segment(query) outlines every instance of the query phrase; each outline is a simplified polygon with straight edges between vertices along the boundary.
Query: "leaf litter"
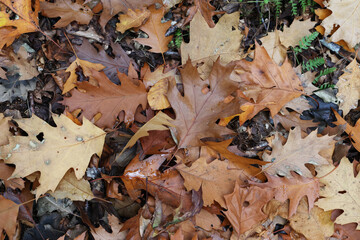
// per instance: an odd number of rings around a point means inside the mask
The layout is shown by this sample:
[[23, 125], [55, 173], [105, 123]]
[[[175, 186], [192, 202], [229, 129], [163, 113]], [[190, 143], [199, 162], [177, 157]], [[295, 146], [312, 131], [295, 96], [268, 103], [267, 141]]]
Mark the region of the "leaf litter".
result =
[[156, 0], [134, 1], [96, 0], [0, 0], [0, 237], [10, 239], [280, 239], [358, 239], [360, 234], [358, 175], [360, 168], [359, 89], [358, 36], [360, 31], [357, 25], [360, 6], [356, 1], [323, 0], [309, 1], [254, 1]]

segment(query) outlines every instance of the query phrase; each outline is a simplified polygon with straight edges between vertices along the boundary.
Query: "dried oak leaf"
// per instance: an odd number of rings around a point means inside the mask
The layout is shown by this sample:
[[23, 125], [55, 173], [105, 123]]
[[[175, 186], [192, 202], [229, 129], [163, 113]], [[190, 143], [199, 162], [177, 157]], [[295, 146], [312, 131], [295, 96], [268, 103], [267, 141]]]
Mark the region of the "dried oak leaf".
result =
[[128, 148], [132, 147], [140, 138], [147, 136], [149, 136], [149, 131], [158, 130], [168, 130], [168, 126], [175, 126], [170, 123], [171, 119], [172, 120], [169, 116], [164, 113], [160, 111], [151, 119], [138, 130], [131, 138], [125, 146], [121, 152], [120, 155]]
[[91, 120], [97, 113], [101, 113], [101, 118], [96, 123], [97, 126], [102, 127], [113, 127], [117, 117], [124, 111], [125, 113], [125, 124], [130, 125], [134, 120], [134, 113], [140, 104], [144, 110], [147, 104], [146, 89], [141, 81], [137, 87], [124, 73], [118, 73], [118, 77], [121, 81], [121, 86], [114, 84], [106, 77], [105, 73], [96, 71], [91, 68], [91, 76], [97, 81], [99, 86], [95, 86], [86, 81], [77, 83], [77, 87], [85, 91], [85, 92], [74, 89], [71, 92], [72, 96], [64, 99], [61, 103], [68, 106], [70, 111], [73, 111], [77, 109], [82, 109], [82, 115]]
[[160, 0], [141, 0], [143, 1], [135, 0], [126, 1], [112, 0], [101, 0], [103, 6], [103, 10], [100, 17], [99, 22], [101, 26], [105, 29], [105, 27], [108, 21], [114, 16], [120, 12], [122, 12], [127, 13], [128, 9], [132, 9], [132, 10], [144, 8], [156, 3], [162, 3], [162, 1]]
[[183, 164], [178, 165], [176, 168], [180, 173], [185, 180], [184, 184], [187, 190], [189, 191], [193, 189], [198, 192], [201, 187], [202, 191], [202, 195], [204, 203], [204, 206], [209, 206], [215, 201], [219, 203], [222, 207], [226, 206], [224, 199], [224, 195], [228, 194], [232, 192], [234, 188], [236, 180], [245, 179], [243, 171], [238, 169], [228, 169], [228, 162], [226, 161], [215, 160], [208, 164], [207, 165], [206, 158], [199, 158], [189, 167]]
[[0, 146], [3, 145], [8, 144], [8, 137], [12, 136], [9, 130], [10, 127], [9, 123], [10, 117], [5, 117], [3, 113], [0, 113], [0, 133], [1, 131], [0, 138]]
[[327, 136], [317, 137], [317, 132], [315, 131], [311, 132], [307, 137], [303, 138], [301, 136], [301, 132], [300, 127], [295, 127], [295, 129], [290, 131], [287, 141], [283, 146], [278, 133], [272, 143], [272, 154], [264, 153], [262, 157], [264, 161], [271, 162], [266, 165], [262, 166], [262, 170], [270, 175], [277, 175], [284, 176], [288, 178], [292, 178], [291, 170], [305, 177], [309, 178], [313, 177], [309, 169], [304, 164], [323, 165], [327, 165], [331, 162], [331, 158], [335, 143], [332, 136]]
[[14, 234], [15, 235], [17, 224], [17, 218], [19, 210], [19, 205], [10, 200], [7, 199], [0, 195], [0, 232], [1, 234], [4, 230], [10, 239], [13, 239]]
[[[48, 124], [39, 118], [35, 116], [29, 119], [22, 119], [16, 121], [21, 129], [27, 132], [28, 136], [16, 136], [9, 138], [10, 144], [0, 147], [0, 157], [4, 159], [6, 163], [16, 164], [16, 167], [12, 177], [25, 177], [37, 171], [41, 173], [39, 180], [40, 185], [36, 190], [36, 196], [38, 199], [40, 195], [45, 193], [49, 190], [54, 191], [63, 177], [69, 169], [73, 168], [77, 179], [81, 179], [84, 174], [93, 154], [101, 155], [105, 138], [105, 132], [93, 125], [91, 122], [84, 118], [82, 126], [79, 126], [63, 115], [57, 116], [53, 115], [53, 119], [57, 127], [53, 127]], [[76, 155], [76, 161], [73, 160]]]
[[129, 67], [130, 59], [123, 49], [120, 44], [110, 43], [111, 48], [114, 55], [114, 58], [108, 55], [105, 50], [101, 47], [98, 51], [90, 44], [88, 40], [84, 40], [80, 46], [74, 46], [77, 54], [78, 58], [94, 63], [101, 64], [107, 68], [103, 70], [108, 77], [111, 81], [117, 84], [119, 83], [117, 76], [117, 71], [121, 72], [126, 73]]
[[273, 198], [273, 191], [265, 191], [257, 186], [245, 187], [241, 187], [241, 183], [236, 183], [235, 187], [232, 193], [224, 196], [226, 204], [228, 211], [224, 212], [226, 216], [237, 233], [241, 234], [252, 228], [256, 224], [257, 224], [266, 219], [267, 215], [262, 210], [263, 206]]
[[334, 42], [337, 42], [341, 40], [345, 40], [348, 45], [352, 48], [359, 42], [360, 36], [360, 29], [356, 27], [356, 23], [360, 23], [360, 2], [351, 0], [331, 0], [325, 3], [327, 9], [332, 11], [331, 15], [327, 17], [323, 20], [321, 24], [325, 29], [325, 34], [323, 35], [328, 35], [332, 33], [334, 26], [338, 29], [331, 35], [330, 40]]
[[355, 178], [353, 172], [353, 165], [345, 156], [340, 162], [339, 166], [335, 170], [333, 165], [323, 166], [316, 168], [321, 183], [326, 185], [320, 189], [320, 196], [323, 196], [315, 204], [326, 211], [330, 210], [339, 209], [343, 210], [342, 214], [336, 218], [335, 223], [340, 224], [346, 224], [354, 222], [358, 224], [356, 230], [360, 230], [360, 218], [359, 214], [360, 208], [360, 193], [359, 188], [360, 180], [359, 173]]
[[210, 0], [195, 0], [195, 6], [193, 6], [188, 10], [189, 14], [189, 15], [185, 20], [185, 21], [183, 25], [185, 25], [191, 21], [194, 17], [195, 13], [199, 11], [207, 23], [209, 27], [213, 28], [214, 26], [215, 28], [215, 24], [212, 18], [216, 13], [215, 10], [216, 8], [210, 4]]
[[137, 9], [134, 11], [131, 9], [128, 10], [126, 14], [121, 14], [119, 17], [119, 19], [120, 23], [117, 23], [116, 26], [116, 30], [122, 33], [123, 33], [127, 30], [134, 27], [138, 27], [142, 25], [145, 20], [151, 15], [150, 11], [144, 8], [142, 9]]
[[356, 108], [358, 103], [358, 99], [360, 99], [360, 83], [359, 85], [360, 77], [360, 72], [359, 65], [356, 60], [355, 58], [346, 68], [344, 71], [344, 74], [341, 75], [337, 84], [338, 90], [337, 96], [341, 101], [339, 106], [342, 111], [343, 109], [343, 114], [344, 116], [348, 114], [351, 109]]
[[6, 188], [9, 187], [13, 189], [19, 188], [20, 190], [24, 188], [25, 187], [24, 183], [26, 182], [20, 178], [13, 178], [9, 179], [13, 173], [15, 169], [15, 168], [6, 164], [1, 160], [0, 163], [0, 179], [3, 181]]
[[90, 62], [76, 58], [70, 65], [66, 70], [66, 72], [70, 72], [70, 75], [66, 81], [63, 87], [63, 90], [62, 94], [69, 92], [69, 91], [77, 86], [76, 84], [78, 81], [78, 75], [76, 72], [78, 67], [82, 67], [83, 73], [85, 77], [89, 77], [89, 82], [96, 86], [97, 82], [92, 76], [92, 70], [100, 71], [106, 67], [101, 64], [98, 64]]
[[72, 22], [76, 20], [79, 24], [83, 24], [88, 25], [93, 16], [93, 13], [90, 8], [86, 5], [81, 4], [84, 1], [77, 0], [74, 2], [70, 0], [56, 0], [54, 3], [42, 1], [40, 3], [40, 7], [42, 15], [47, 17], [52, 18], [60, 17], [60, 20], [53, 26], [56, 28], [60, 28], [65, 27]]
[[337, 121], [333, 123], [339, 126], [340, 125], [345, 125], [345, 132], [348, 134], [352, 144], [355, 148], [356, 150], [360, 152], [360, 120], [357, 121], [354, 127], [349, 124], [335, 111], [333, 111], [337, 120]]
[[263, 189], [267, 189], [270, 191], [274, 191], [275, 199], [281, 202], [284, 202], [289, 199], [290, 201], [288, 217], [293, 216], [296, 212], [300, 201], [305, 195], [308, 201], [309, 211], [314, 207], [314, 203], [319, 196], [319, 190], [320, 186], [319, 184], [319, 180], [315, 178], [306, 178], [291, 172], [292, 178], [288, 178], [273, 176], [266, 174], [267, 179], [268, 177], [268, 182], [264, 183], [260, 183], [249, 181], [251, 185], [257, 186]]
[[5, 8], [1, 8], [0, 15], [0, 36], [1, 34], [0, 43], [0, 49], [2, 49], [4, 45], [10, 46], [17, 37], [24, 33], [34, 32], [39, 30], [38, 14], [40, 7], [39, 0], [31, 1], [33, 0], [24, 0], [20, 1], [8, 0], [2, 0], [0, 1], [13, 11], [18, 17], [14, 19], [10, 17], [11, 12], [7, 12]]
[[83, 201], [87, 200], [89, 201], [94, 198], [94, 196], [92, 192], [90, 187], [90, 183], [84, 179], [77, 179], [73, 170], [69, 170], [65, 175], [56, 188], [54, 192], [50, 191], [49, 192], [54, 198], [59, 199], [68, 198], [72, 200], [73, 201]]
[[336, 239], [340, 239], [355, 240], [360, 239], [360, 231], [358, 230], [356, 230], [356, 228], [358, 224], [356, 223], [350, 223], [345, 225], [335, 224], [334, 227], [335, 232], [333, 235]]
[[118, 218], [114, 216], [109, 214], [107, 218], [108, 218], [108, 223], [111, 227], [112, 232], [109, 233], [108, 231], [101, 226], [100, 227], [95, 229], [91, 229], [91, 233], [94, 239], [97, 240], [112, 240], [117, 239], [121, 240], [125, 239], [126, 235], [127, 235], [127, 231], [120, 231], [123, 226], [122, 222], [121, 224]]
[[211, 72], [208, 78], [204, 82], [200, 77], [196, 67], [193, 66], [189, 60], [180, 71], [184, 88], [184, 96], [179, 92], [174, 81], [169, 82], [169, 89], [167, 95], [169, 101], [176, 114], [176, 119], [172, 122], [176, 127], [176, 136], [179, 142], [178, 147], [183, 148], [194, 146], [198, 146], [202, 144], [200, 139], [206, 137], [218, 137], [233, 132], [228, 129], [217, 125], [216, 121], [222, 117], [230, 116], [238, 112], [238, 107], [239, 101], [229, 100], [229, 96], [236, 88], [236, 83], [230, 80], [230, 75], [233, 69], [233, 65], [222, 66], [219, 59], [214, 64]]
[[255, 116], [257, 113], [266, 108], [270, 110], [272, 118], [276, 115], [285, 104], [304, 93], [303, 88], [299, 79], [288, 60], [286, 60], [281, 67], [274, 63], [264, 48], [260, 46], [256, 43], [255, 54], [255, 59], [251, 62], [247, 61], [244, 59], [236, 62], [235, 73], [233, 76], [234, 81], [240, 82], [240, 89], [243, 93], [249, 102], [242, 105], [241, 108], [245, 112], [240, 114], [246, 116], [241, 123]]
[[219, 20], [214, 28], [210, 28], [203, 17], [201, 16], [200, 12], [197, 12], [194, 18], [190, 23], [190, 39], [189, 43], [181, 43], [181, 54], [182, 64], [185, 64], [189, 57], [193, 63], [198, 63], [199, 65], [198, 70], [202, 78], [206, 78], [210, 72], [213, 64], [220, 56], [220, 61], [222, 64], [226, 64], [234, 60], [238, 60], [242, 58], [240, 52], [240, 44], [243, 36], [240, 30], [238, 30], [239, 12], [223, 15]]
[[161, 22], [165, 12], [165, 8], [156, 9], [154, 5], [148, 8], [151, 13], [149, 18], [144, 25], [141, 26], [140, 29], [148, 34], [148, 38], [136, 38], [135, 40], [141, 44], [146, 45], [151, 47], [150, 52], [161, 53], [165, 53], [168, 49], [168, 45], [172, 38], [172, 36], [165, 36], [168, 29], [171, 25], [171, 20], [164, 23]]

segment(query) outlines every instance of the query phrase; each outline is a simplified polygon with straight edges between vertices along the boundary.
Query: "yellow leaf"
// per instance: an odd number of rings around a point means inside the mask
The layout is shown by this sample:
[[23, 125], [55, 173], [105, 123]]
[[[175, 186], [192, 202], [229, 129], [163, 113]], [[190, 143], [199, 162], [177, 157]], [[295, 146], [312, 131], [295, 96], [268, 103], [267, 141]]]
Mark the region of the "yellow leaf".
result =
[[7, 13], [4, 8], [0, 13], [0, 50], [5, 45], [9, 46], [18, 37], [22, 34], [37, 31], [39, 30], [38, 23], [38, 14], [40, 6], [39, 4], [39, 0], [35, 0], [33, 6], [31, 0], [0, 0], [3, 3], [20, 17], [14, 20], [10, 19], [10, 13]]
[[121, 14], [119, 17], [120, 23], [117, 23], [116, 26], [116, 30], [122, 33], [123, 33], [127, 30], [134, 27], [138, 27], [142, 25], [145, 20], [150, 16], [150, 11], [144, 8], [145, 9], [136, 9], [134, 12], [132, 9], [128, 9], [127, 13], [125, 14]]
[[165, 109], [170, 107], [170, 104], [167, 99], [166, 94], [168, 90], [168, 79], [166, 78], [157, 82], [149, 91], [147, 97], [150, 107], [154, 110], [160, 110]]
[[25, 177], [35, 172], [39, 171], [41, 175], [39, 179], [40, 186], [36, 190], [36, 196], [38, 199], [40, 195], [45, 193], [50, 190], [54, 192], [59, 183], [69, 169], [73, 168], [77, 179], [81, 179], [83, 176], [89, 163], [90, 159], [93, 154], [101, 155], [105, 138], [105, 132], [91, 123], [88, 119], [83, 118], [83, 125], [79, 126], [64, 115], [57, 116], [53, 114], [53, 119], [57, 127], [52, 127], [41, 119], [34, 115], [33, 118], [17, 120], [19, 127], [27, 132], [28, 136], [16, 136], [9, 138], [9, 144], [0, 147], [0, 158], [4, 159], [6, 163], [16, 164], [16, 168], [11, 178], [18, 177]]

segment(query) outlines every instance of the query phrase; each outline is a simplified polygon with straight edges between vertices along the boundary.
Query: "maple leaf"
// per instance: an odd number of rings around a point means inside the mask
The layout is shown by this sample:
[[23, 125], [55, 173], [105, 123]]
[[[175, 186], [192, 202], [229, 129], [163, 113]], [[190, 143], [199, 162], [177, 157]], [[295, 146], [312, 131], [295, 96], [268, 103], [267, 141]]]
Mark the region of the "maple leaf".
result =
[[228, 211], [224, 212], [224, 213], [237, 233], [241, 234], [252, 228], [252, 226], [264, 220], [267, 216], [262, 209], [265, 204], [270, 201], [273, 196], [273, 191], [265, 191], [257, 186], [245, 187], [241, 187], [241, 183], [237, 183], [232, 193], [224, 196], [226, 204]]
[[241, 40], [242, 40], [243, 36], [238, 28], [239, 12], [223, 15], [219, 20], [214, 28], [210, 28], [203, 17], [201, 16], [200, 12], [196, 12], [194, 18], [190, 23], [190, 39], [189, 43], [181, 43], [181, 54], [182, 64], [185, 64], [189, 57], [193, 63], [202, 63], [204, 64], [199, 66], [198, 70], [203, 78], [206, 78], [210, 72], [213, 64], [219, 56], [221, 64], [226, 64], [234, 60], [242, 59], [239, 52]]
[[10, 200], [7, 199], [0, 195], [0, 228], [1, 234], [4, 230], [6, 232], [9, 238], [9, 239], [13, 239], [14, 234], [15, 235], [17, 224], [17, 218], [19, 210], [19, 205]]
[[[292, 177], [291, 170], [303, 176], [309, 178], [313, 177], [311, 173], [305, 164], [322, 165], [328, 165], [331, 160], [331, 156], [333, 151], [335, 142], [331, 136], [327, 136], [317, 137], [316, 131], [311, 132], [308, 136], [303, 139], [301, 135], [300, 127], [295, 127], [295, 129], [290, 131], [287, 141], [283, 146], [278, 133], [272, 143], [272, 150], [271, 154], [264, 153], [262, 157], [264, 161], [271, 162], [266, 165], [262, 166], [263, 171], [271, 175], [275, 175], [278, 174], [290, 178]], [[324, 153], [329, 159], [323, 157]]]
[[[196, 68], [189, 61], [185, 64], [184, 68], [180, 70], [184, 87], [184, 96], [182, 96], [178, 90], [174, 81], [170, 82], [167, 97], [176, 114], [176, 119], [171, 122], [175, 125], [178, 142], [178, 147], [182, 148], [202, 145], [200, 139], [206, 137], [219, 137], [222, 135], [231, 133], [231, 131], [216, 124], [216, 122], [219, 118], [235, 114], [238, 110], [237, 106], [238, 102], [232, 101], [228, 102], [227, 98], [236, 88], [236, 83], [230, 80], [230, 75], [234, 65], [221, 66], [219, 59], [214, 64], [208, 79], [202, 81]], [[206, 87], [208, 84], [208, 90]]]
[[89, 200], [89, 201], [94, 198], [94, 196], [92, 192], [90, 187], [90, 183], [84, 179], [82, 179], [78, 180], [75, 175], [74, 171], [70, 170], [69, 170], [62, 179], [56, 188], [54, 192], [50, 191], [49, 192], [54, 198], [59, 199], [68, 198], [72, 200], [73, 201], [82, 201]]
[[62, 94], [64, 94], [68, 92], [72, 89], [77, 86], [76, 83], [78, 82], [77, 79], [76, 69], [80, 66], [82, 68], [84, 76], [89, 77], [89, 81], [95, 85], [96, 85], [96, 81], [92, 76], [92, 70], [100, 71], [106, 67], [101, 64], [98, 64], [90, 62], [76, 58], [70, 65], [66, 70], [66, 72], [70, 72], [70, 76], [69, 77], [66, 81], [63, 87], [63, 90]]
[[359, 41], [360, 37], [360, 33], [359, 29], [356, 24], [356, 23], [360, 22], [360, 2], [351, 0], [330, 0], [325, 4], [328, 10], [331, 10], [331, 15], [327, 17], [322, 21], [321, 25], [326, 29], [324, 35], [328, 35], [332, 33], [334, 26], [338, 29], [331, 35], [330, 40], [333, 42], [337, 42], [341, 40], [345, 40], [348, 45], [353, 49]]
[[340, 125], [345, 125], [345, 132], [348, 134], [352, 144], [355, 148], [356, 150], [360, 151], [360, 121], [358, 120], [355, 125], [354, 127], [347, 123], [337, 112], [333, 110], [333, 112], [337, 120], [337, 121], [333, 123], [339, 126]]
[[326, 166], [322, 166], [316, 169], [321, 183], [326, 185], [320, 189], [320, 196], [323, 196], [315, 204], [326, 211], [336, 209], [344, 210], [342, 214], [336, 218], [335, 223], [340, 224], [345, 224], [354, 222], [359, 224], [355, 230], [360, 230], [360, 217], [358, 213], [360, 210], [360, 195], [359, 188], [360, 180], [359, 173], [355, 178], [353, 174], [353, 164], [345, 157], [341, 159], [339, 166], [335, 170], [332, 165]]
[[360, 78], [360, 70], [356, 60], [354, 59], [346, 68], [344, 71], [344, 74], [341, 75], [337, 84], [338, 90], [337, 97], [341, 100], [340, 105], [340, 109], [343, 110], [343, 114], [344, 116], [348, 114], [350, 110], [356, 107], [357, 107], [358, 100], [360, 97], [360, 84], [358, 83]]
[[[105, 137], [105, 133], [90, 122], [84, 118], [82, 126], [79, 126], [63, 115], [57, 116], [53, 115], [53, 119], [58, 127], [53, 127], [48, 124], [39, 118], [35, 116], [29, 119], [22, 119], [16, 121], [21, 129], [27, 132], [28, 136], [16, 136], [9, 138], [10, 144], [0, 147], [1, 152], [0, 157], [4, 159], [6, 163], [16, 164], [16, 169], [11, 177], [25, 177], [37, 171], [42, 172], [39, 181], [40, 185], [36, 190], [36, 194], [37, 198], [49, 190], [54, 191], [63, 177], [69, 169], [73, 168], [77, 179], [81, 179], [85, 172], [91, 157], [95, 153], [101, 157]], [[73, 161], [75, 155], [77, 160]]]
[[245, 179], [245, 177], [242, 170], [234, 169], [229, 170], [227, 161], [214, 160], [208, 165], [205, 158], [199, 158], [189, 167], [183, 164], [177, 166], [176, 168], [180, 173], [185, 180], [184, 185], [188, 191], [193, 189], [198, 192], [201, 186], [204, 205], [209, 206], [215, 201], [219, 203], [223, 207], [225, 207], [224, 195], [231, 193], [233, 190], [235, 185], [235, 181], [241, 179]]
[[[24, 33], [34, 32], [39, 30], [38, 18], [38, 14], [40, 6], [39, 4], [39, 0], [32, 1], [30, 0], [16, 0], [18, 1], [10, 0], [1, 0], [0, 2], [4, 3], [8, 7], [20, 18], [14, 19], [10, 18], [10, 14], [3, 9], [0, 12], [0, 33], [1, 37], [0, 42], [0, 50], [5, 45], [10, 46], [17, 37]], [[34, 4], [31, 3], [34, 2]]]
[[120, 12], [122, 12], [127, 13], [128, 9], [132, 9], [132, 10], [144, 8], [156, 3], [162, 3], [162, 1], [160, 0], [144, 0], [140, 1], [136, 0], [125, 1], [111, 0], [101, 0], [103, 6], [103, 10], [100, 17], [99, 22], [103, 29], [105, 29], [105, 27], [108, 21], [114, 16]]
[[[284, 105], [288, 102], [304, 93], [299, 79], [292, 67], [290, 63], [286, 60], [281, 67], [279, 66], [272, 61], [265, 49], [256, 43], [255, 54], [255, 59], [251, 62], [244, 60], [245, 59], [236, 62], [235, 73], [232, 80], [240, 82], [240, 88], [247, 98], [253, 100], [243, 105], [242, 105], [240, 109], [244, 110], [245, 120], [251, 119], [253, 117], [259, 112], [265, 108], [269, 109], [272, 117], [276, 115]], [[245, 110], [250, 109], [250, 113]], [[248, 108], [249, 106], [253, 106], [253, 108]]]
[[64, 99], [61, 103], [68, 106], [70, 111], [78, 109], [82, 109], [82, 115], [91, 120], [97, 113], [101, 113], [101, 118], [96, 123], [97, 126], [104, 127], [112, 127], [116, 120], [123, 110], [125, 113], [125, 124], [130, 125], [134, 120], [134, 116], [136, 109], [140, 104], [144, 110], [147, 103], [146, 95], [146, 91], [143, 83], [139, 82], [137, 87], [124, 73], [118, 73], [118, 76], [121, 81], [121, 86], [115, 84], [110, 81], [103, 72], [98, 72], [92, 69], [91, 70], [91, 74], [98, 83], [99, 86], [95, 86], [86, 81], [84, 82], [77, 83], [78, 88], [86, 91], [84, 92], [74, 89], [71, 92], [72, 96]]
[[292, 178], [286, 178], [274, 176], [267, 174], [266, 175], [268, 182], [264, 183], [260, 183], [249, 181], [250, 185], [254, 185], [266, 190], [273, 191], [275, 199], [281, 202], [285, 202], [288, 198], [290, 201], [288, 218], [292, 216], [296, 213], [300, 200], [305, 196], [307, 197], [309, 207], [309, 211], [314, 207], [314, 203], [319, 196], [319, 188], [320, 188], [318, 179], [312, 178], [305, 178], [292, 172], [291, 171]]
[[165, 53], [168, 49], [168, 45], [172, 38], [172, 36], [165, 37], [166, 32], [171, 25], [171, 22], [169, 21], [162, 23], [161, 20], [164, 16], [165, 10], [164, 8], [156, 9], [154, 5], [148, 8], [151, 13], [149, 18], [144, 25], [141, 26], [140, 29], [148, 34], [148, 38], [136, 38], [135, 40], [141, 44], [146, 45], [151, 47], [150, 52], [161, 53]]
[[138, 27], [142, 25], [145, 20], [150, 16], [151, 12], [148, 10], [144, 8], [145, 9], [137, 9], [134, 11], [131, 9], [128, 10], [126, 14], [123, 14], [119, 16], [120, 23], [117, 23], [116, 26], [116, 30], [122, 33], [123, 33], [127, 30], [134, 27]]
[[74, 2], [70, 0], [57, 0], [53, 3], [42, 1], [40, 3], [40, 7], [42, 15], [47, 17], [52, 18], [60, 17], [60, 20], [53, 26], [56, 28], [60, 28], [65, 27], [73, 21], [77, 21], [79, 24], [83, 24], [88, 25], [93, 16], [91, 9], [87, 6], [82, 4], [81, 1], [77, 0]]
[[90, 44], [88, 40], [84, 40], [80, 46], [75, 45], [74, 47], [76, 51], [78, 58], [84, 60], [94, 63], [101, 64], [107, 68], [103, 70], [108, 77], [111, 81], [117, 84], [119, 83], [117, 76], [117, 71], [121, 72], [126, 73], [129, 67], [130, 59], [121, 46], [112, 42], [110, 44], [115, 58], [110, 57], [102, 47], [98, 51]]
[[151, 119], [138, 130], [131, 138], [120, 153], [119, 155], [121, 155], [127, 148], [131, 147], [141, 138], [147, 136], [149, 136], [149, 131], [158, 130], [168, 130], [168, 126], [175, 126], [170, 123], [170, 120], [172, 120], [169, 116], [164, 113], [160, 111]]

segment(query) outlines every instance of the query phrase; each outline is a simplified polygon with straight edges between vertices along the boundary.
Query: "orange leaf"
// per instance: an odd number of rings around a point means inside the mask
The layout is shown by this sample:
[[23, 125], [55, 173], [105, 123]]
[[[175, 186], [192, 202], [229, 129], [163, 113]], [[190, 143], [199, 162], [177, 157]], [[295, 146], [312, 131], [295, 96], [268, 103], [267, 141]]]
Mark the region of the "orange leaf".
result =
[[16, 229], [18, 212], [19, 210], [19, 205], [10, 200], [7, 199], [0, 195], [0, 229], [1, 233], [4, 229], [5, 231], [9, 237], [9, 239], [13, 239]]
[[340, 125], [345, 125], [345, 131], [349, 136], [349, 137], [351, 140], [351, 142], [356, 149], [356, 150], [360, 152], [360, 121], [358, 120], [355, 125], [354, 127], [353, 127], [344, 120], [337, 112], [333, 110], [334, 113], [337, 120], [337, 121], [333, 123], [339, 126]]
[[137, 9], [134, 11], [131, 9], [129, 9], [126, 14], [121, 14], [119, 17], [120, 23], [117, 23], [116, 26], [116, 30], [122, 33], [123, 33], [127, 30], [134, 27], [138, 27], [142, 25], [145, 20], [150, 16], [150, 11], [146, 9]]

